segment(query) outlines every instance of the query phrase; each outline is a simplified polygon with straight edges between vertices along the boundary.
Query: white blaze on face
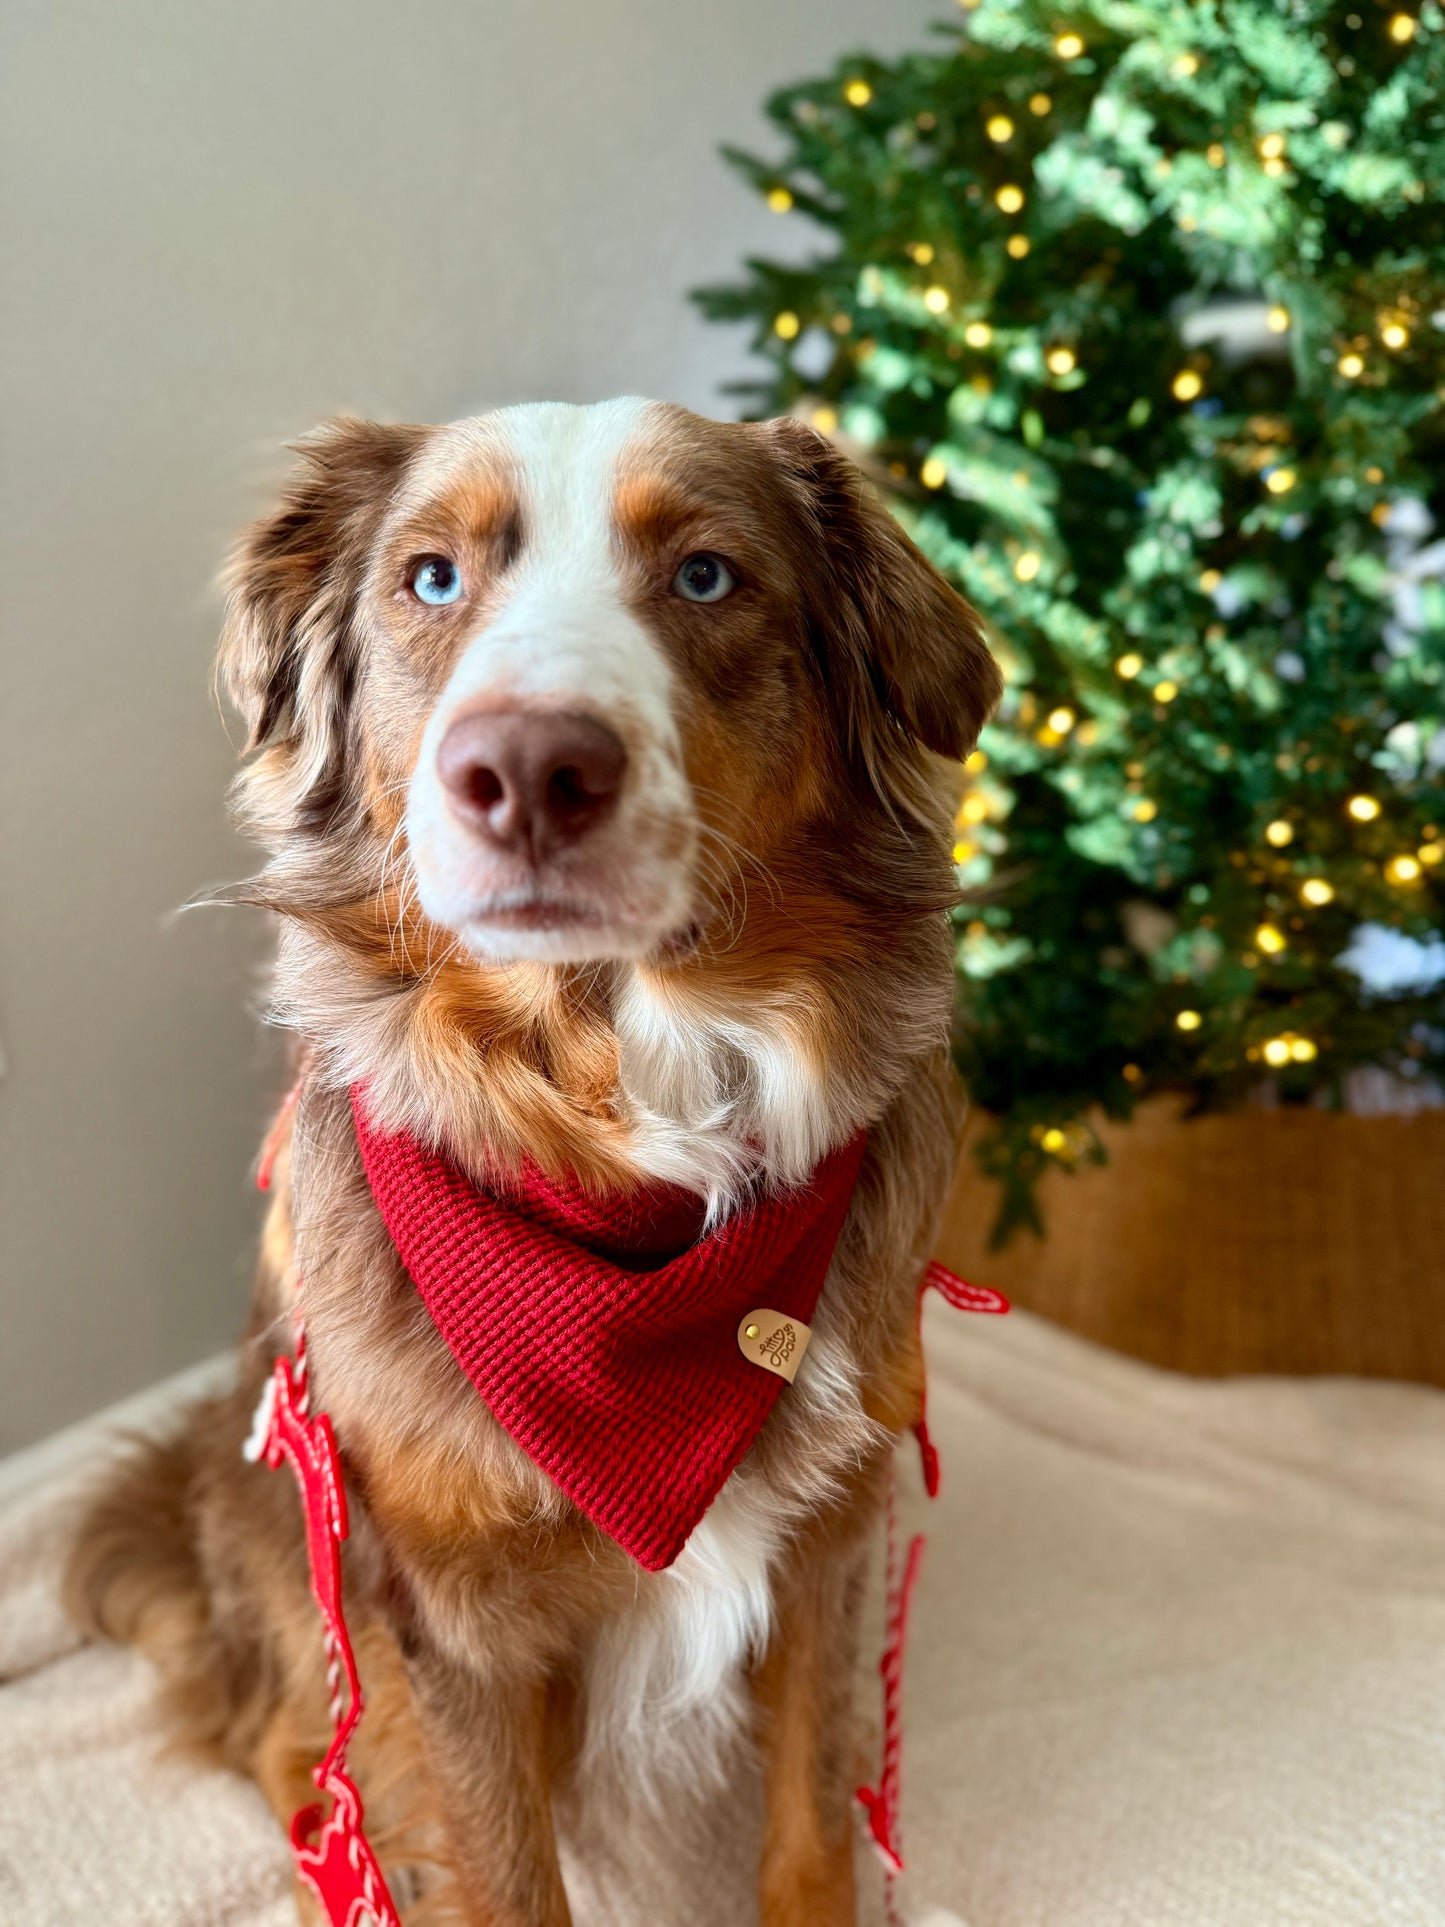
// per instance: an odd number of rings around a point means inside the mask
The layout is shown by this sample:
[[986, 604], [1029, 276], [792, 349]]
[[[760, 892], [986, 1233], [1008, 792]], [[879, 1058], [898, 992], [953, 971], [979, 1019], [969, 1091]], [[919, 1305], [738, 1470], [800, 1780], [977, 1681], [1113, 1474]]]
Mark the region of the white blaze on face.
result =
[[[687, 923], [691, 902], [696, 819], [675, 718], [671, 669], [656, 638], [625, 604], [613, 532], [612, 505], [620, 458], [647, 425], [649, 403], [624, 399], [586, 408], [546, 403], [510, 409], [439, 436], [415, 485], [444, 491], [448, 475], [476, 459], [479, 428], [517, 482], [522, 543], [504, 584], [505, 599], [467, 640], [429, 720], [408, 792], [407, 832], [422, 908], [485, 958], [570, 962], [643, 957]], [[627, 768], [617, 806], [604, 822], [536, 864], [493, 846], [451, 808], [437, 769], [438, 750], [454, 721], [471, 712], [495, 707], [585, 714], [610, 727], [626, 746]]]

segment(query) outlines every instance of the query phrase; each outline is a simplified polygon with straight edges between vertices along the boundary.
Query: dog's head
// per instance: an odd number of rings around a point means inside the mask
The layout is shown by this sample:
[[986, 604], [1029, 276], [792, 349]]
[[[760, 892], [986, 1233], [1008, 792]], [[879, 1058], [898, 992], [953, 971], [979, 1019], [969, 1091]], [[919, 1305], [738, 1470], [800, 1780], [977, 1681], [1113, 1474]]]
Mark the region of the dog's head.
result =
[[[479, 960], [576, 964], [611, 959], [663, 960], [696, 949], [750, 861], [775, 878], [783, 851], [805, 849], [847, 892], [946, 896], [946, 822], [919, 823], [923, 751], [964, 756], [997, 695], [998, 679], [971, 612], [891, 521], [851, 463], [800, 423], [718, 424], [670, 406], [627, 400], [588, 407], [529, 405], [435, 429], [336, 422], [310, 439], [279, 511], [247, 534], [233, 564], [221, 669], [260, 754], [247, 781], [247, 815], [283, 857], [310, 852], [313, 893], [328, 867], [337, 896], [393, 895], [388, 926], [412, 882], [423, 916]], [[907, 858], [917, 882], [880, 871]]]

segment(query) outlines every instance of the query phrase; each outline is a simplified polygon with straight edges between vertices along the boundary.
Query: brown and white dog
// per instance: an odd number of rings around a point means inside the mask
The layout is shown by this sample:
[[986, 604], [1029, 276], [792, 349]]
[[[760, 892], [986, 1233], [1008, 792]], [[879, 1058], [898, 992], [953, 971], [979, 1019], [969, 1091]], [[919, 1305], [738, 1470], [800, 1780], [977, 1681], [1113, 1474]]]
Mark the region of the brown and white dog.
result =
[[[300, 1038], [309, 1076], [277, 1167], [240, 1387], [118, 1473], [82, 1532], [69, 1581], [73, 1608], [88, 1627], [153, 1653], [183, 1739], [255, 1777], [283, 1822], [314, 1794], [309, 1775], [331, 1732], [294, 1487], [241, 1458], [240, 1446], [302, 1277], [312, 1380], [341, 1440], [352, 1515], [347, 1596], [370, 1708], [352, 1756], [375, 1844], [409, 1919], [525, 1927], [591, 1922], [839, 1927], [856, 1919], [852, 1807], [860, 1776], [849, 1692], [860, 1592], [894, 1437], [919, 1411], [916, 1299], [957, 1136], [946, 1041], [951, 1000], [948, 770], [970, 748], [999, 688], [973, 615], [891, 521], [851, 463], [799, 422], [726, 425], [627, 399], [592, 407], [529, 405], [439, 428], [337, 422], [310, 438], [277, 512], [247, 533], [232, 563], [220, 667], [256, 752], [238, 780], [239, 815], [271, 860], [236, 896], [278, 913], [275, 1015]], [[867, 1157], [799, 1373], [671, 1570], [648, 1574], [587, 1522], [490, 1417], [411, 1288], [366, 1188], [347, 1092], [365, 1079], [375, 1120], [443, 1148], [478, 1183], [528, 1161], [602, 1191], [665, 1178], [703, 1195], [714, 1223], [762, 1187], [790, 1186], [864, 1126]]]

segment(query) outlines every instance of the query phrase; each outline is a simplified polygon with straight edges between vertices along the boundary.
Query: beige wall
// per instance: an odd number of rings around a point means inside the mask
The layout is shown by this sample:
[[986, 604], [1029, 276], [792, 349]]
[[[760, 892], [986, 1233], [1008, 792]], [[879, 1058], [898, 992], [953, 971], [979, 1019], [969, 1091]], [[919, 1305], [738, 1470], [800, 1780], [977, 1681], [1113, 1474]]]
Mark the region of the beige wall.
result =
[[241, 1320], [256, 1212], [245, 1174], [277, 1083], [275, 1047], [248, 1017], [266, 937], [247, 912], [168, 914], [200, 885], [240, 874], [248, 860], [221, 813], [231, 756], [208, 692], [216, 609], [209, 578], [231, 530], [260, 504], [283, 440], [337, 408], [432, 420], [519, 398], [653, 393], [718, 411], [717, 382], [739, 372], [740, 344], [692, 315], [684, 291], [787, 235], [715, 159], [719, 139], [763, 139], [756, 105], [771, 86], [816, 69], [848, 45], [897, 46], [918, 37], [943, 0], [340, 0], [10, 0], [0, 21], [0, 232], [4, 260], [3, 491], [0, 495], [0, 1216], [0, 1449], [38, 1435], [223, 1343]]

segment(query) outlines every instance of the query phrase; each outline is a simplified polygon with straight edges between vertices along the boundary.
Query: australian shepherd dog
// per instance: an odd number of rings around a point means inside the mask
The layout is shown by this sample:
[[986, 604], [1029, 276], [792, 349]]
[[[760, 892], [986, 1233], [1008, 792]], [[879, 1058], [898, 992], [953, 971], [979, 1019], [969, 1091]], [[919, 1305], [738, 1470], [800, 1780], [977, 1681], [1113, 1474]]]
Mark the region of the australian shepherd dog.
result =
[[[284, 1824], [308, 1799], [332, 1726], [295, 1486], [241, 1455], [257, 1396], [303, 1302], [312, 1387], [338, 1438], [351, 1517], [346, 1602], [369, 1706], [351, 1757], [372, 1840], [405, 1920], [494, 1926], [841, 1927], [856, 1920], [854, 1792], [863, 1774], [851, 1703], [858, 1616], [895, 1438], [920, 1412], [917, 1297], [958, 1139], [950, 1058], [953, 781], [1000, 689], [974, 615], [891, 520], [854, 464], [798, 420], [718, 424], [672, 406], [626, 399], [595, 406], [526, 405], [436, 428], [335, 421], [304, 442], [277, 510], [243, 535], [230, 566], [219, 675], [250, 731], [237, 814], [270, 859], [233, 897], [273, 911], [279, 930], [272, 1010], [295, 1037], [302, 1092], [282, 1131], [238, 1387], [114, 1470], [77, 1540], [68, 1597], [84, 1625], [154, 1656], [177, 1738], [254, 1779]], [[435, 1147], [480, 1187], [532, 1169], [601, 1199], [661, 1183], [694, 1193], [707, 1228], [805, 1181], [833, 1151], [866, 1132], [866, 1150], [800, 1369], [670, 1567], [649, 1572], [594, 1525], [514, 1442], [459, 1367], [388, 1237], [362, 1167], [351, 1093], [359, 1088], [377, 1127]]]

